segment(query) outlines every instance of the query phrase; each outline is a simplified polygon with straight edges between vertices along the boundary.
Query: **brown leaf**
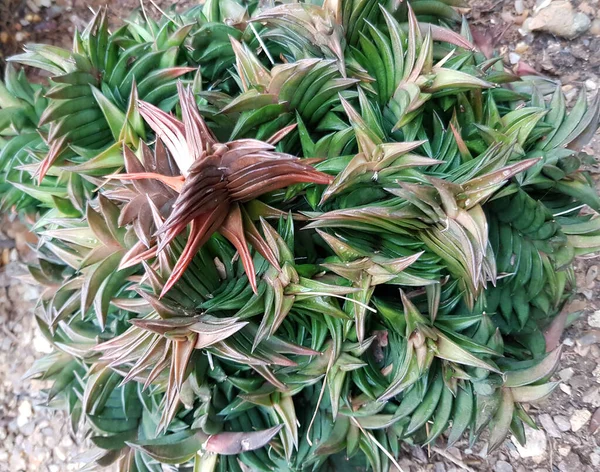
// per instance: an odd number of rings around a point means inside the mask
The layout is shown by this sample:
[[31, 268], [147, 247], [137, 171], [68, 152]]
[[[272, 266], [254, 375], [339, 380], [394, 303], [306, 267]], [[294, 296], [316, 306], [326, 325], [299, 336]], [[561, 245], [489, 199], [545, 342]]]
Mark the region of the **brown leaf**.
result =
[[559, 315], [555, 317], [551, 323], [544, 331], [544, 336], [546, 344], [546, 352], [551, 352], [559, 346], [561, 338], [566, 326], [566, 322], [569, 314], [567, 310], [563, 310]]
[[223, 455], [234, 455], [253, 450], [258, 449], [266, 445], [284, 426], [281, 424], [265, 430], [250, 432], [226, 432], [213, 435], [209, 438], [205, 445], [206, 451], [214, 452]]
[[230, 209], [227, 217], [219, 229], [219, 232], [229, 240], [237, 250], [240, 257], [251, 286], [255, 294], [257, 294], [256, 276], [253, 261], [245, 238], [244, 225], [242, 219], [242, 215], [238, 204], [233, 204]]

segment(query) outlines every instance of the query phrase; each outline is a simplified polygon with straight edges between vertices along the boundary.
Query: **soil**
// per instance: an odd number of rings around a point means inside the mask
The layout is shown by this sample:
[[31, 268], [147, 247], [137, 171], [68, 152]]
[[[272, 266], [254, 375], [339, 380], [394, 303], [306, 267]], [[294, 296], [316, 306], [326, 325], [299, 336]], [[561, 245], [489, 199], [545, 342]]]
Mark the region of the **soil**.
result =
[[[461, 470], [507, 472], [592, 472], [600, 469], [600, 420], [600, 258], [588, 257], [576, 260], [578, 294], [565, 310], [570, 313], [581, 312], [581, 316], [565, 332], [562, 339], [564, 352], [556, 379], [563, 381], [548, 401], [531, 407], [529, 412], [541, 426], [538, 431], [527, 429], [528, 445], [519, 449], [510, 438], [493, 454], [487, 456], [485, 442], [481, 441], [470, 449], [466, 440], [452, 448], [407, 448], [400, 464], [405, 472], [455, 472]], [[15, 276], [26, 274], [25, 264], [31, 256], [27, 247], [29, 236], [24, 225], [4, 220], [0, 228], [0, 471], [20, 471], [55, 472], [79, 469], [82, 438], [71, 437], [64, 415], [47, 411], [40, 405], [42, 382], [21, 379], [33, 361], [50, 349], [34, 327], [33, 311], [38, 291]], [[518, 73], [531, 68], [561, 82], [569, 101], [573, 102], [580, 90], [585, 89], [591, 99], [600, 89], [600, 37], [589, 32], [569, 41], [546, 33], [526, 34], [522, 22], [533, 13], [537, 3], [533, 0], [470, 0], [470, 9], [463, 10], [473, 26], [476, 42], [482, 48], [498, 48], [504, 55], [506, 64]], [[15, 53], [27, 42], [44, 42], [69, 47], [74, 28], [83, 29], [91, 16], [90, 10], [108, 4], [113, 22], [118, 23], [140, 4], [135, 0], [112, 0], [85, 2], [81, 0], [0, 0], [0, 59]], [[600, 0], [576, 0], [571, 3], [579, 11], [600, 22]], [[600, 156], [600, 133], [584, 151], [591, 155]], [[597, 160], [590, 170], [600, 191], [600, 166]], [[159, 13], [151, 2], [145, 2], [148, 13], [156, 17]], [[177, 9], [193, 4], [192, 0], [176, 3]], [[174, 3], [162, 0], [155, 3], [164, 8]]]

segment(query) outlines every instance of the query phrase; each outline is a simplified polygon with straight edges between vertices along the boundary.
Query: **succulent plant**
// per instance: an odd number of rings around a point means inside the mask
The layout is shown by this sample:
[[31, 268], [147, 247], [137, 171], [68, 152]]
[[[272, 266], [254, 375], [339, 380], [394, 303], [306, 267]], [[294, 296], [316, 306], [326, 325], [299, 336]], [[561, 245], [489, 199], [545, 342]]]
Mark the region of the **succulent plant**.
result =
[[38, 263], [29, 267], [34, 280], [45, 286], [35, 319], [56, 350], [33, 365], [29, 375], [54, 381], [47, 393], [48, 406], [67, 409], [74, 427], [89, 437], [97, 451], [90, 468], [115, 464], [124, 471], [189, 470], [214, 471], [389, 470], [402, 453], [402, 444], [453, 444], [466, 434], [473, 444], [487, 428], [488, 451], [500, 445], [509, 432], [524, 442], [524, 424], [535, 426], [523, 405], [547, 397], [558, 384], [550, 379], [560, 359], [560, 348], [547, 351], [543, 332], [574, 291], [573, 258], [600, 248], [600, 200], [584, 167], [583, 146], [599, 126], [600, 101], [587, 102], [583, 94], [569, 112], [559, 85], [537, 77], [518, 77], [505, 70], [499, 57], [487, 58], [474, 47], [465, 21], [458, 33], [446, 27], [462, 22], [453, 2], [415, 0], [412, 5], [361, 0], [271, 4], [211, 0], [182, 14], [167, 13], [158, 24], [142, 14], [111, 34], [102, 9], [83, 33], [75, 35], [73, 52], [34, 44], [12, 61], [43, 68], [51, 74], [49, 86], [32, 86], [10, 66], [0, 93], [4, 206], [37, 210]]

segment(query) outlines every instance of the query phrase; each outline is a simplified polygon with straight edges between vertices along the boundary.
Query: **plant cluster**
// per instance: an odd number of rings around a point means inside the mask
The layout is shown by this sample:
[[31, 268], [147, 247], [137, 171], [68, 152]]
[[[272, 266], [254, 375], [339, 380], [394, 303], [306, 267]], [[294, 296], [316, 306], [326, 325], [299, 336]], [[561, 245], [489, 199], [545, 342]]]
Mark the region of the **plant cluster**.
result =
[[559, 85], [537, 77], [519, 77], [505, 70], [500, 57], [487, 58], [473, 46], [469, 28], [454, 8], [456, 1], [416, 0], [406, 3], [359, 0], [265, 4], [256, 1], [211, 0], [184, 13], [165, 13], [157, 23], [142, 11], [115, 31], [109, 31], [106, 9], [99, 10], [85, 31], [75, 33], [72, 51], [45, 45], [30, 45], [11, 61], [48, 72], [48, 85], [33, 85], [10, 64], [0, 88], [0, 189], [3, 209], [37, 214], [38, 263], [30, 267], [32, 277], [44, 288], [35, 318], [55, 350], [32, 366], [30, 376], [53, 382], [47, 393], [48, 406], [67, 409], [74, 429], [87, 435], [96, 449], [92, 467], [116, 464], [122, 471], [299, 471], [386, 470], [397, 461], [403, 443], [426, 445], [441, 439], [450, 446], [467, 434], [472, 444], [487, 430], [488, 451], [500, 445], [509, 432], [524, 442], [524, 424], [535, 426], [523, 405], [547, 397], [558, 384], [549, 380], [560, 358], [560, 348], [547, 352], [543, 331], [574, 291], [573, 258], [600, 248], [600, 199], [583, 167], [587, 156], [579, 152], [599, 126], [600, 102], [587, 103], [584, 92], [569, 112]]

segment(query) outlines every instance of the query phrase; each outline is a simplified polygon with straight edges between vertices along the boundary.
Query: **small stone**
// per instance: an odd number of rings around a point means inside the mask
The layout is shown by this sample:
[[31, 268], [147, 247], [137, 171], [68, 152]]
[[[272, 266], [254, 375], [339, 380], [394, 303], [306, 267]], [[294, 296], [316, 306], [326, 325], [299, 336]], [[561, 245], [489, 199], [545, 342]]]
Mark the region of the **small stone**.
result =
[[582, 2], [578, 5], [578, 10], [585, 14], [590, 16], [594, 16], [596, 13], [596, 9], [590, 5], [591, 4], [586, 1]]
[[13, 453], [10, 459], [10, 469], [17, 471], [22, 470], [26, 470], [27, 465], [23, 457], [15, 452], [16, 453]]
[[26, 435], [24, 436], [29, 436], [34, 432], [35, 428], [35, 422], [31, 421], [29, 421], [29, 422], [22, 426], [20, 429], [21, 434]]
[[562, 369], [558, 374], [560, 378], [563, 382], [570, 380], [574, 373], [573, 369], [569, 367], [569, 368]]
[[513, 472], [513, 468], [511, 464], [503, 460], [498, 460], [500, 461], [497, 461], [494, 467], [494, 471], [497, 472]]
[[596, 311], [588, 317], [588, 323], [591, 327], [596, 328], [600, 328], [600, 310]]
[[56, 447], [58, 443], [57, 439], [53, 436], [46, 436], [44, 439], [44, 445], [50, 449], [52, 449]]
[[433, 472], [446, 472], [445, 466], [444, 464], [440, 462], [436, 462], [434, 465], [434, 467]]
[[571, 446], [565, 445], [567, 446], [560, 446], [558, 447], [558, 451], [559, 455], [565, 457], [569, 454], [571, 450]]
[[39, 330], [34, 331], [33, 343], [33, 347], [37, 352], [47, 354], [52, 352], [53, 348], [47, 339], [43, 336]]
[[592, 330], [585, 333], [576, 341], [579, 346], [590, 346], [597, 343], [600, 343], [600, 330]]
[[547, 444], [546, 434], [541, 430], [536, 430], [527, 425], [524, 426], [526, 441], [525, 447], [521, 445], [514, 436], [511, 439], [517, 450], [521, 458], [533, 458], [541, 456], [546, 450], [546, 442]]
[[526, 52], [530, 49], [530, 46], [524, 42], [519, 42], [515, 47], [515, 52], [519, 54], [522, 54]]
[[572, 472], [576, 471], [581, 470], [582, 466], [581, 461], [579, 457], [576, 453], [572, 452], [567, 455], [565, 459], [558, 464], [558, 469], [562, 472]]
[[589, 31], [592, 35], [600, 36], [600, 18], [599, 18], [592, 21]]
[[598, 84], [596, 84], [593, 80], [589, 79], [585, 81], [585, 86], [588, 91], [594, 91], [598, 89]]
[[592, 415], [590, 411], [583, 409], [579, 409], [574, 411], [574, 412], [570, 419], [571, 429], [574, 433], [575, 432], [579, 431], [590, 419]]
[[461, 452], [458, 448], [454, 447], [450, 447], [446, 449], [446, 453], [447, 452], [454, 457], [459, 460], [462, 460], [462, 456]]
[[427, 462], [427, 458], [422, 448], [417, 446], [413, 446], [411, 449], [411, 452], [414, 459], [420, 462]]
[[589, 389], [583, 394], [582, 398], [582, 402], [590, 404], [595, 407], [600, 407], [600, 387], [593, 387]]
[[572, 394], [572, 390], [570, 386], [566, 384], [562, 384], [562, 382], [559, 386], [560, 390], [564, 392], [566, 394], [570, 396]]
[[552, 0], [535, 0], [535, 5], [534, 12], [536, 15], [538, 11], [546, 7], [550, 4]]
[[54, 449], [54, 454], [58, 460], [59, 460], [62, 462], [66, 461], [67, 457], [67, 456], [64, 450], [59, 447], [58, 447]]
[[524, 13], [525, 9], [524, 3], [523, 0], [515, 0], [515, 12], [520, 15]]
[[589, 17], [583, 13], [574, 11], [573, 7], [569, 1], [563, 0], [550, 2], [545, 7], [536, 9], [534, 16], [527, 21], [527, 28], [531, 31], [544, 31], [555, 35], [561, 37], [572, 39], [582, 34], [591, 27], [591, 21]]
[[576, 389], [580, 389], [585, 388], [589, 386], [589, 377], [588, 375], [578, 374], [571, 378], [569, 382], [570, 386]]
[[24, 426], [28, 422], [31, 417], [33, 413], [31, 403], [26, 400], [21, 402], [18, 409], [17, 426], [20, 428]]
[[561, 434], [557, 426], [552, 418], [550, 414], [539, 414], [539, 420], [543, 427], [546, 431], [550, 437], [556, 438], [560, 438]]
[[580, 356], [583, 357], [587, 357], [590, 351], [591, 347], [591, 345], [587, 345], [577, 344], [574, 348], [574, 352]]
[[589, 458], [593, 466], [599, 466], [600, 464], [600, 454], [596, 453], [591, 453], [589, 456]]
[[553, 420], [556, 425], [561, 432], [565, 432], [570, 430], [571, 426], [569, 420], [565, 417], [561, 415], [554, 415]]
[[[565, 338], [563, 342], [563, 344], [569, 347], [571, 347], [575, 344], [574, 343], [573, 339], [569, 338]], [[568, 93], [568, 90], [564, 90], [564, 86], [563, 88], [563, 92]]]

